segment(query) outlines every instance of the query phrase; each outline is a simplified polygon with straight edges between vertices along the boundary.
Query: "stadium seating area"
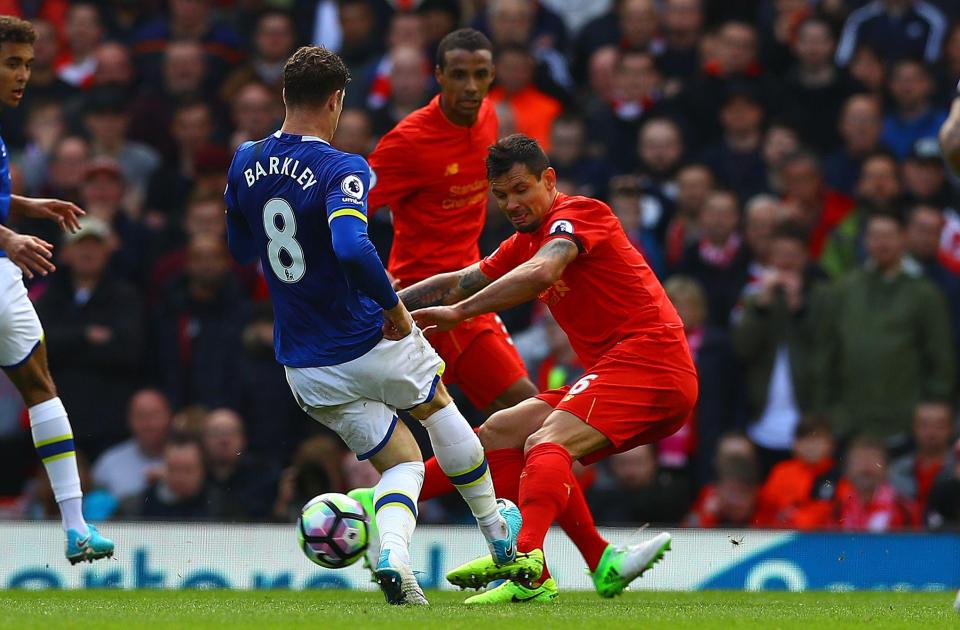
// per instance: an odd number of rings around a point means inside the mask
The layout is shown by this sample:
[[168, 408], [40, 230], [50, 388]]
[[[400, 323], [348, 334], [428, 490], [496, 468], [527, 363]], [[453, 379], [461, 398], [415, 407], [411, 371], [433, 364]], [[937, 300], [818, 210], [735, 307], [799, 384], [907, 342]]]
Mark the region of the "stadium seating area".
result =
[[[377, 474], [297, 408], [273, 354], [272, 312], [259, 269], [235, 265], [225, 247], [222, 192], [233, 149], [276, 130], [284, 114], [280, 90], [284, 60], [300, 45], [316, 43], [339, 51], [353, 74], [334, 145], [366, 156], [381, 135], [436, 93], [432, 60], [438, 39], [460, 25], [486, 32], [496, 46], [497, 81], [489, 97], [497, 105], [501, 135], [520, 131], [537, 139], [548, 152], [563, 191], [605, 199], [666, 287], [684, 322], [701, 380], [699, 407], [677, 435], [577, 471], [599, 523], [613, 525], [672, 524], [873, 531], [960, 528], [960, 445], [956, 411], [960, 341], [960, 180], [944, 166], [937, 139], [960, 80], [960, 2], [950, 0], [199, 0], [9, 2], [0, 10], [32, 19], [39, 34], [32, 78], [21, 107], [0, 113], [0, 131], [12, 155], [14, 192], [75, 201], [92, 217], [80, 233], [64, 237], [40, 221], [11, 226], [56, 244], [58, 272], [28, 285], [45, 329], [51, 369], [74, 427], [89, 518], [291, 521], [305, 500], [322, 492], [372, 484]], [[0, 518], [49, 518], [57, 513], [15, 389], [0, 375]], [[572, 384], [583, 371], [566, 338], [540, 304], [501, 314], [537, 386]], [[457, 496], [423, 505], [421, 522], [466, 522], [470, 517]], [[480, 249], [489, 254], [512, 230], [492, 203]], [[391, 242], [390, 213], [381, 210], [370, 221], [370, 234], [385, 261]]]

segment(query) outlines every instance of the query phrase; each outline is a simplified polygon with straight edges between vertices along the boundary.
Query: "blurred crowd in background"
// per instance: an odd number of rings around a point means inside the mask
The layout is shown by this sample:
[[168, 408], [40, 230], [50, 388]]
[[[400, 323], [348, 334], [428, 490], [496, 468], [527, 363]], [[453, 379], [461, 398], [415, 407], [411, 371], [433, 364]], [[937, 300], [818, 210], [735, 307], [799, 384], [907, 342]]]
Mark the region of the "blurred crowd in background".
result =
[[[46, 331], [51, 369], [75, 430], [88, 518], [192, 519], [289, 521], [314, 494], [374, 484], [378, 475], [298, 409], [273, 354], [271, 309], [259, 268], [235, 265], [226, 251], [222, 194], [232, 151], [243, 141], [265, 137], [280, 126], [282, 65], [298, 45], [320, 44], [340, 52], [352, 74], [334, 146], [366, 156], [383, 133], [435, 95], [434, 53], [441, 36], [466, 24], [486, 32], [495, 45], [496, 83], [488, 97], [497, 105], [501, 135], [523, 131], [547, 149], [563, 191], [605, 199], [664, 284], [682, 317], [701, 380], [698, 408], [679, 434], [578, 472], [600, 524], [658, 523], [867, 530], [960, 528], [960, 443], [957, 439], [957, 360], [960, 348], [960, 196], [935, 139], [960, 80], [960, 3], [953, 0], [207, 0], [0, 1], [0, 12], [32, 19], [38, 33], [32, 78], [20, 108], [0, 114], [0, 130], [11, 154], [14, 192], [73, 200], [89, 213], [80, 232], [62, 236], [42, 222], [12, 226], [57, 244], [57, 272], [28, 286]], [[0, 517], [50, 518], [56, 511], [17, 392], [0, 376]], [[534, 303], [502, 314], [538, 387], [574, 382], [584, 370], [546, 308]], [[469, 515], [457, 496], [423, 505], [421, 522], [467, 522]], [[489, 254], [512, 230], [492, 204], [480, 248]], [[382, 210], [371, 218], [370, 234], [385, 260], [390, 247], [390, 215]], [[473, 423], [484, 420], [459, 399]]]

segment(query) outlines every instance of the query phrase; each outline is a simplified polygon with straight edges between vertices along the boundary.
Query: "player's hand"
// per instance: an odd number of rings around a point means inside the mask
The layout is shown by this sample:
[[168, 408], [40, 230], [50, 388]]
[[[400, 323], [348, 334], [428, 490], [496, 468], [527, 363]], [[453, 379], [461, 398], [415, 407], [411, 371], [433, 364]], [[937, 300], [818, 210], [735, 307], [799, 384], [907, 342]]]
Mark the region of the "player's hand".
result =
[[413, 319], [401, 300], [394, 308], [384, 311], [383, 335], [386, 340], [396, 341], [402, 339], [411, 333], [413, 326]]
[[25, 205], [22, 213], [28, 217], [52, 220], [58, 224], [64, 232], [75, 232], [80, 229], [79, 218], [85, 215], [84, 211], [76, 205], [70, 202], [57, 199], [31, 199]]
[[433, 327], [439, 331], [449, 331], [458, 325], [463, 319], [455, 306], [435, 306], [421, 309], [414, 311], [412, 315], [414, 320], [424, 332]]
[[44, 276], [57, 269], [51, 261], [53, 249], [53, 245], [35, 236], [15, 234], [9, 238], [5, 246], [7, 257], [19, 267], [28, 279], [34, 278], [34, 273]]

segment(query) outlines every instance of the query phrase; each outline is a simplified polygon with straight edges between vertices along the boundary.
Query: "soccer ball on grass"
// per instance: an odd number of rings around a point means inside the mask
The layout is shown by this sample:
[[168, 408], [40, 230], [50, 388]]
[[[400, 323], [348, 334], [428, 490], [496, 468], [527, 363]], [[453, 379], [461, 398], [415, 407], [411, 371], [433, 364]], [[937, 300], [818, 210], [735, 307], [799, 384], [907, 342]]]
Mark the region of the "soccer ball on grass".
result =
[[297, 531], [299, 546], [307, 557], [313, 562], [325, 568], [337, 569], [349, 566], [362, 557], [369, 544], [369, 521], [360, 503], [344, 494], [334, 493], [325, 493], [314, 498], [304, 505], [297, 523]]

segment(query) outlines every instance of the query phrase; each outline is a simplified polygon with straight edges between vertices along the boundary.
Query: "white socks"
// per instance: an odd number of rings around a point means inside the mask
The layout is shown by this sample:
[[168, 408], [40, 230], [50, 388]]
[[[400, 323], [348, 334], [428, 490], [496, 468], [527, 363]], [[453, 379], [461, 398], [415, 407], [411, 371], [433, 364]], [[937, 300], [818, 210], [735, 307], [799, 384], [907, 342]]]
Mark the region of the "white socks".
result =
[[499, 511], [493, 485], [481, 443], [467, 421], [460, 413], [455, 403], [451, 403], [421, 422], [428, 433], [437, 461], [444, 472], [455, 486], [476, 518], [487, 541], [507, 538], [508, 533], [507, 526]]
[[60, 399], [56, 397], [33, 406], [28, 409], [34, 445], [44, 465], [53, 490], [55, 499], [59, 505], [64, 529], [76, 529], [83, 537], [88, 534], [87, 526], [82, 514], [81, 505], [82, 494], [77, 466], [72, 430], [64, 407]]
[[424, 464], [420, 462], [406, 462], [394, 466], [384, 471], [374, 490], [374, 500], [376, 524], [379, 532], [381, 551], [390, 551], [391, 557], [401, 564], [410, 565], [409, 546], [416, 524], [417, 504], [424, 477]]

